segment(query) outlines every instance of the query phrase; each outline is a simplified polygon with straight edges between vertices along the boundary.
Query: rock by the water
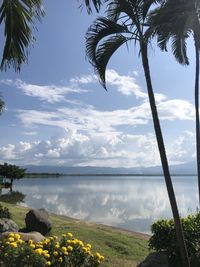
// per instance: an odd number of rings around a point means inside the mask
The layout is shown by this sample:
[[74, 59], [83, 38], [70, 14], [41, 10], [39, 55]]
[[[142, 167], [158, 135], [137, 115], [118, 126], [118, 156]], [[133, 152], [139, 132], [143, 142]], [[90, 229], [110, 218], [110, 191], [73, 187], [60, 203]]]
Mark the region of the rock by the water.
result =
[[8, 231], [13, 232], [11, 231], [18, 232], [19, 228], [17, 224], [12, 220], [7, 218], [0, 218], [0, 233]]
[[[40, 242], [44, 240], [46, 238], [43, 235], [38, 232], [31, 232], [27, 233], [19, 232], [13, 232], [11, 233], [15, 233], [13, 234], [17, 233], [19, 234], [21, 239], [24, 241], [33, 240], [34, 243]], [[5, 232], [0, 235], [0, 239], [7, 238], [8, 236], [11, 232], [6, 232]]]
[[144, 261], [139, 264], [138, 267], [169, 267], [168, 258], [166, 254], [167, 253], [161, 252], [156, 252], [149, 254]]
[[52, 227], [51, 223], [48, 218], [49, 218], [48, 212], [44, 209], [32, 209], [27, 213], [25, 218], [26, 228], [29, 232], [36, 231], [42, 234], [43, 235], [45, 235], [50, 232], [50, 231]]

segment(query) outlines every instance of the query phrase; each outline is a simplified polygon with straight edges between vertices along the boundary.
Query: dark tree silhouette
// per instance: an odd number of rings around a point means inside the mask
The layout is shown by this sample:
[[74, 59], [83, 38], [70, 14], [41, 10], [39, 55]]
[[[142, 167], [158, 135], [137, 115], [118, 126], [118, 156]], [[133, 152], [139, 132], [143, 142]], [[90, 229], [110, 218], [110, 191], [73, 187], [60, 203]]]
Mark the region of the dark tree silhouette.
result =
[[106, 17], [100, 17], [94, 22], [88, 30], [86, 37], [86, 53], [98, 76], [102, 85], [106, 90], [106, 82], [105, 73], [108, 62], [114, 53], [122, 44], [126, 44], [130, 41], [139, 45], [142, 62], [145, 76], [151, 111], [152, 111], [153, 122], [163, 170], [164, 175], [169, 198], [175, 223], [177, 239], [182, 261], [182, 266], [186, 267], [190, 266], [181, 223], [174, 191], [169, 169], [168, 162], [159, 120], [154, 94], [151, 79], [148, 55], [148, 44], [149, 40], [146, 34], [147, 27], [146, 20], [147, 14], [153, 3], [158, 1], [129, 0], [108, 0], [107, 3]]
[[5, 178], [10, 180], [10, 187], [12, 190], [13, 181], [16, 179], [20, 179], [24, 177], [25, 175], [25, 169], [19, 167], [15, 165], [7, 164], [9, 163], [5, 163], [0, 165], [0, 176], [1, 176]]
[[199, 111], [199, 61], [200, 39], [200, 0], [175, 0], [166, 0], [161, 6], [153, 11], [149, 15], [149, 26], [150, 24], [149, 33], [152, 36], [156, 36], [157, 38], [158, 45], [162, 50], [167, 51], [167, 45], [170, 40], [171, 42], [172, 51], [176, 59], [180, 64], [185, 65], [189, 65], [189, 60], [187, 54], [187, 39], [192, 36], [194, 40], [195, 54], [196, 61], [195, 82], [195, 105], [196, 127], [196, 143], [197, 165], [198, 180], [199, 196], [199, 206], [200, 204], [200, 134]]

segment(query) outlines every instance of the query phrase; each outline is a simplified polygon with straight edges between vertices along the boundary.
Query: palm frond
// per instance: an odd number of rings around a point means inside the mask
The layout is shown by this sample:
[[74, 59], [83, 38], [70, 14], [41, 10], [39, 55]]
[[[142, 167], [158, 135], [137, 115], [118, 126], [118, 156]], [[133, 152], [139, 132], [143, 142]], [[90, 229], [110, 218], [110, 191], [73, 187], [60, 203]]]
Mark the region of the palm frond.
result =
[[184, 36], [173, 35], [175, 36], [172, 36], [172, 51], [176, 59], [180, 64], [185, 65], [189, 65], [189, 60], [187, 56], [187, 49], [186, 42], [186, 38], [184, 38]]
[[167, 51], [167, 45], [170, 39], [172, 40], [172, 51], [175, 57], [178, 62], [184, 65], [188, 65], [189, 61], [187, 55], [187, 50], [186, 39], [190, 36], [193, 26], [193, 18], [191, 15], [191, 8], [190, 4], [186, 1], [184, 1], [182, 5], [177, 4], [177, 2], [173, 0], [169, 0], [158, 8], [149, 13], [148, 18], [149, 29], [147, 30], [147, 34], [152, 37], [156, 36], [158, 45], [161, 50]]
[[5, 106], [5, 102], [3, 100], [1, 96], [0, 97], [0, 115], [4, 110]]
[[117, 24], [117, 23], [106, 18], [100, 17], [102, 18], [99, 18], [91, 25], [86, 34], [86, 54], [91, 64], [95, 64], [96, 58], [96, 50], [99, 43], [104, 38], [110, 35], [112, 35], [122, 33], [128, 33], [128, 30], [126, 26]]
[[103, 2], [103, 0], [85, 0], [82, 2], [85, 2], [81, 4], [81, 8], [84, 4], [86, 6], [88, 14], [91, 14], [92, 12], [92, 7], [93, 5], [97, 13], [98, 12], [99, 12], [101, 6]]
[[99, 77], [102, 85], [106, 90], [106, 81], [105, 74], [107, 65], [110, 59], [115, 52], [119, 47], [130, 39], [120, 34], [119, 34], [109, 38], [99, 46], [96, 52], [95, 62], [92, 63], [94, 63], [93, 65], [95, 69], [95, 71]]
[[25, 62], [27, 62], [28, 58], [29, 49], [32, 43], [33, 39], [32, 32], [32, 28], [34, 24], [34, 18], [40, 19], [44, 14], [41, 2], [41, 0], [14, 0], [16, 1], [8, 0], [4, 0], [0, 8], [0, 24], [4, 23], [4, 30], [5, 42], [1, 64], [1, 70], [5, 70], [12, 66], [15, 71], [20, 71], [21, 65]]
[[143, 18], [147, 18], [146, 17], [149, 11], [152, 6], [152, 5], [157, 4], [161, 4], [165, 3], [166, 0], [147, 0], [143, 2], [143, 8], [142, 8], [143, 10], [142, 15], [143, 13]]

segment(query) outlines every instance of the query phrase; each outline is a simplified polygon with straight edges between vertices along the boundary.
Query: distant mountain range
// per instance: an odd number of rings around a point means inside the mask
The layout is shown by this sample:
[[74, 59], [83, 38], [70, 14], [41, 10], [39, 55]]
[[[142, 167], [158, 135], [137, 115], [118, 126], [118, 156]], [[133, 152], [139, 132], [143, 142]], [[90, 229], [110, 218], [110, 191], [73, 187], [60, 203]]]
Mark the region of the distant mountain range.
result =
[[[22, 167], [26, 168], [27, 173], [49, 173], [70, 174], [82, 174], [87, 175], [85, 174], [93, 175], [98, 174], [96, 175], [105, 174], [112, 175], [116, 174], [131, 175], [131, 174], [136, 175], [162, 175], [162, 170], [161, 166], [150, 167], [122, 168], [100, 167], [87, 166], [85, 167], [78, 167], [56, 166], [43, 166], [31, 165], [27, 165]], [[170, 166], [170, 168], [171, 174], [178, 175], [196, 175], [197, 171], [196, 170], [196, 162], [194, 161], [195, 162], [190, 162], [183, 164]]]

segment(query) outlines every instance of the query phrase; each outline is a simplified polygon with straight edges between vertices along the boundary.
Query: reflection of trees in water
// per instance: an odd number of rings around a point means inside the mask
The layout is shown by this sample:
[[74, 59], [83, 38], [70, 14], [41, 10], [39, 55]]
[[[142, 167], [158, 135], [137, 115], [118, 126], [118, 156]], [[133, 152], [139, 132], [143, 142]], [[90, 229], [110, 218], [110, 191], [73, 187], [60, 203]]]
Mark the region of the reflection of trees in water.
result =
[[13, 191], [11, 192], [11, 191], [5, 194], [0, 195], [0, 201], [9, 203], [14, 204], [18, 203], [19, 202], [23, 202], [26, 195], [18, 191]]

